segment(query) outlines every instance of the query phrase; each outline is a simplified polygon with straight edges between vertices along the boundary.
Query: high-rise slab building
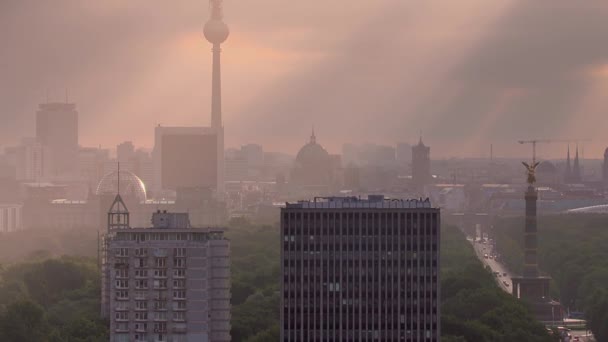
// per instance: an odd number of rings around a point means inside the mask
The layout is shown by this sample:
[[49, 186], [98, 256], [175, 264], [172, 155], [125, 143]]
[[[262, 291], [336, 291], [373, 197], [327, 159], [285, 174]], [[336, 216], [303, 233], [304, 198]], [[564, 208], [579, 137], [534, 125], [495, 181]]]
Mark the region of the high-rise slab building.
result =
[[110, 321], [110, 342], [155, 341], [183, 342], [198, 341], [230, 341], [230, 245], [221, 228], [191, 228], [187, 213], [155, 212], [152, 218], [152, 228], [131, 228], [129, 212], [118, 194], [108, 215], [108, 231], [103, 237], [101, 245], [102, 257], [102, 316]]
[[351, 197], [339, 197], [287, 203], [281, 212], [282, 275], [281, 318], [281, 341], [438, 341], [440, 337], [440, 281], [439, 277], [440, 223], [440, 209], [432, 207], [429, 200], [392, 200], [379, 196], [370, 196], [367, 200]]
[[40, 104], [36, 119], [36, 137], [39, 143], [48, 148], [50, 162], [45, 167], [45, 176], [52, 178], [63, 178], [76, 175], [78, 171], [77, 167], [78, 153], [78, 114], [75, 103], [47, 103]]
[[429, 184], [432, 180], [431, 170], [430, 165], [430, 147], [426, 146], [422, 141], [421, 137], [417, 145], [412, 146], [412, 180], [414, 184], [419, 187]]

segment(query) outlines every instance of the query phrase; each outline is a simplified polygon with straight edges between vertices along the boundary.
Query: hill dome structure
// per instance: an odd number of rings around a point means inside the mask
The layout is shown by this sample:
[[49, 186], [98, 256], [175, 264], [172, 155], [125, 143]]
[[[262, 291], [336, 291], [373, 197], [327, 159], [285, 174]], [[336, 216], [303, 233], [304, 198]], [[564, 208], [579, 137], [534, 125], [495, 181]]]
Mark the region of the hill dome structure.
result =
[[290, 183], [303, 187], [328, 187], [332, 182], [336, 162], [333, 161], [332, 157], [321, 145], [317, 143], [315, 134], [313, 129], [309, 142], [300, 149], [296, 157], [291, 174]]
[[[140, 202], [145, 202], [147, 198], [146, 188], [144, 183], [138, 176], [131, 172], [127, 171], [120, 171], [120, 193], [123, 197], [136, 199]], [[100, 196], [103, 195], [114, 195], [117, 193], [119, 184], [119, 178], [118, 171], [114, 171], [107, 174], [102, 178], [97, 187], [96, 194]]]

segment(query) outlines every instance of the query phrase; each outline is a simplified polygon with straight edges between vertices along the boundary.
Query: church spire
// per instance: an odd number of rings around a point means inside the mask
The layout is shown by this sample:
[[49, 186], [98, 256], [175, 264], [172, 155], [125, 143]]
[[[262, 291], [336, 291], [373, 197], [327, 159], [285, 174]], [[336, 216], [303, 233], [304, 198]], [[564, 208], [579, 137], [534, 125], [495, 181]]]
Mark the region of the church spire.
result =
[[568, 143], [567, 155], [566, 166], [564, 173], [564, 180], [567, 184], [568, 183], [571, 181], [572, 173], [571, 163], [570, 152], [570, 147]]
[[118, 163], [117, 178], [117, 194], [112, 204], [108, 213], [108, 231], [119, 229], [126, 229], [130, 228], [130, 214], [127, 207], [122, 198], [120, 194], [120, 163]]
[[314, 128], [314, 124], [312, 127], [312, 131], [310, 139], [310, 143], [312, 144], [316, 144], [316, 137]]
[[576, 151], [572, 172], [572, 177], [575, 182], [581, 182], [582, 179], [581, 174], [580, 164], [579, 157], [579, 153], [578, 144], [576, 147]]

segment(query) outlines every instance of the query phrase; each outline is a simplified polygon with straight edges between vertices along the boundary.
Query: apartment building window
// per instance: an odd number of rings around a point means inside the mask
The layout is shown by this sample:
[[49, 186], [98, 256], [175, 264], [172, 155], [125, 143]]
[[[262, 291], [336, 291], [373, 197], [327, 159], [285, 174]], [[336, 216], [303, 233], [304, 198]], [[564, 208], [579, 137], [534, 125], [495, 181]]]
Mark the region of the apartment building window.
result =
[[174, 259], [173, 262], [174, 267], [179, 268], [185, 268], [186, 266], [186, 260], [184, 259]]
[[143, 258], [137, 258], [135, 261], [135, 267], [144, 268], [142, 267], [147, 267], [147, 259]]
[[174, 248], [174, 257], [185, 257], [186, 255], [186, 248]]
[[166, 258], [155, 258], [155, 267], [161, 268], [167, 267], [167, 265]]
[[186, 302], [184, 301], [177, 301], [172, 303], [173, 310], [186, 310]]
[[121, 302], [117, 302], [115, 308], [116, 311], [125, 311], [129, 309], [129, 303], [125, 301], [119, 301]]
[[142, 291], [136, 291], [135, 294], [135, 300], [145, 300], [146, 298], [146, 292]]
[[148, 320], [148, 313], [146, 312], [135, 312], [135, 320], [138, 320], [143, 321]]
[[116, 299], [120, 300], [124, 300], [128, 299], [128, 291], [116, 291], [115, 296], [116, 294]]
[[157, 320], [167, 320], [167, 312], [165, 311], [158, 311], [154, 313], [154, 319]]
[[146, 248], [139, 248], [135, 249], [135, 255], [141, 257], [146, 257], [148, 255], [147, 250]]
[[173, 287], [178, 289], [185, 288], [185, 284], [186, 284], [184, 279], [181, 279], [177, 280], [173, 280]]
[[138, 342], [142, 342], [147, 341], [147, 337], [146, 334], [140, 333], [139, 334], [135, 334], [135, 341]]
[[163, 280], [165, 279], [161, 280], [154, 280], [154, 288], [157, 289], [162, 289], [167, 288], [167, 280]]
[[173, 295], [174, 299], [185, 299], [186, 295], [186, 291], [180, 290], [176, 290], [178, 291], [173, 291]]
[[144, 269], [139, 269], [135, 270], [135, 277], [140, 278], [146, 278], [148, 275], [148, 270]]
[[166, 278], [167, 276], [167, 270], [165, 269], [155, 269], [154, 272], [154, 277], [159, 278]]
[[121, 311], [119, 312], [115, 312], [115, 320], [118, 321], [127, 321], [128, 319], [128, 312]]
[[148, 281], [145, 279], [140, 279], [135, 281], [135, 288], [138, 289], [147, 289], [148, 287]]
[[[154, 332], [161, 333], [163, 333], [167, 331], [167, 323], [165, 322], [155, 322], [154, 325]], [[163, 335], [159, 335], [159, 341], [161, 341], [160, 336], [162, 336]], [[164, 341], [163, 339], [162, 341]]]
[[[147, 327], [147, 323], [135, 323], [135, 330], [138, 331], [146, 331], [148, 326]], [[140, 336], [142, 336], [141, 333]]]
[[167, 308], [167, 302], [165, 301], [156, 301], [154, 307], [155, 310], [166, 310]]
[[116, 288], [120, 289], [124, 289], [128, 288], [128, 280], [116, 280], [115, 283]]
[[128, 248], [120, 248], [116, 249], [116, 256], [121, 257], [128, 257], [129, 253], [128, 252]]
[[177, 269], [173, 270], [173, 277], [176, 278], [185, 278], [186, 272], [186, 270], [184, 269]]
[[184, 321], [185, 319], [185, 312], [181, 311], [179, 312], [174, 312], [173, 315], [173, 320], [176, 321]]
[[128, 278], [128, 269], [124, 269], [120, 268], [122, 269], [115, 269], [115, 276], [118, 278]]
[[146, 301], [137, 301], [136, 300], [135, 305], [136, 310], [147, 310], [148, 306]]

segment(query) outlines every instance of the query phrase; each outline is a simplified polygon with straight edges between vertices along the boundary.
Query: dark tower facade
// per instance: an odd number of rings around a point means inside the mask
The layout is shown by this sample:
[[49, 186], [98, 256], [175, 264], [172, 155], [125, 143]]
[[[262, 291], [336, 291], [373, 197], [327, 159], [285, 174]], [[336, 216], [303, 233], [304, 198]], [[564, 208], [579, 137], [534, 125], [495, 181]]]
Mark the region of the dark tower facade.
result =
[[418, 144], [412, 147], [412, 179], [413, 183], [417, 186], [423, 186], [431, 182], [432, 177], [430, 167], [430, 147], [426, 146], [422, 141], [421, 137]]
[[512, 286], [513, 295], [529, 304], [535, 317], [541, 321], [553, 321], [562, 319], [562, 312], [560, 304], [549, 297], [549, 287], [551, 278], [547, 276], [541, 276], [539, 271], [538, 262], [537, 212], [537, 206], [538, 192], [534, 186], [535, 180], [535, 170], [538, 163], [530, 165], [524, 164], [528, 170], [528, 185], [525, 195], [525, 214], [524, 237], [524, 260], [523, 275], [518, 277], [512, 277], [513, 288]]
[[282, 281], [280, 341], [440, 341], [440, 209], [432, 207], [430, 201], [385, 199], [381, 194], [364, 199], [353, 197], [317, 198], [313, 201], [289, 202], [281, 211], [281, 263]]

